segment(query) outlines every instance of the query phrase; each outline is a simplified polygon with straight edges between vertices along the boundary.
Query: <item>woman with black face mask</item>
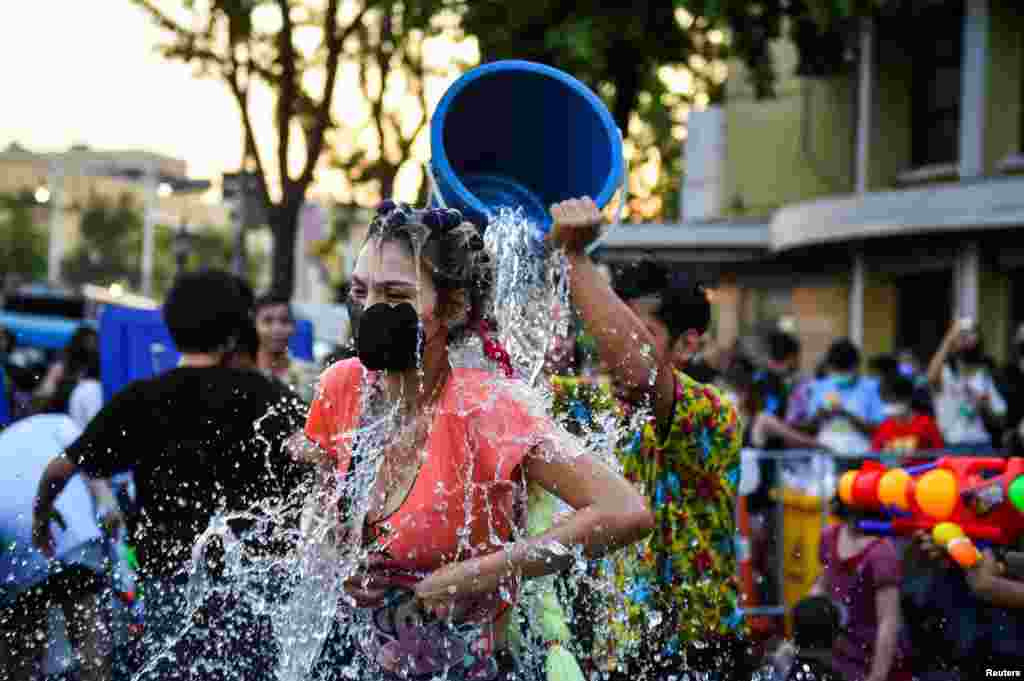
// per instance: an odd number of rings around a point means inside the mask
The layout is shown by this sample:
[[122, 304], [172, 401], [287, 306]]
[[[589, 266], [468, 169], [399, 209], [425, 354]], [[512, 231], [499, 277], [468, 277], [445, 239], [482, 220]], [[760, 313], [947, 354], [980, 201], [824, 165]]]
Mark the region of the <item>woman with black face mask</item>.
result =
[[992, 434], [1001, 432], [1007, 409], [1006, 402], [997, 387], [984, 352], [982, 340], [972, 320], [965, 319], [954, 322], [939, 349], [929, 363], [928, 378], [934, 397], [936, 417], [944, 439], [948, 448], [976, 454], [990, 453], [995, 449]]
[[[358, 357], [335, 364], [324, 373], [304, 431], [310, 443], [300, 448], [302, 457], [319, 461], [340, 480], [340, 551], [362, 567], [345, 587], [354, 616], [367, 630], [359, 638], [356, 655], [363, 670], [387, 680], [444, 673], [451, 680], [521, 678], [507, 644], [508, 616], [521, 580], [558, 572], [573, 564], [576, 551], [591, 557], [641, 539], [654, 524], [644, 498], [622, 477], [588, 454], [524, 395], [524, 385], [513, 378], [508, 356], [493, 337], [484, 312], [491, 277], [481, 235], [454, 210], [416, 210], [388, 200], [377, 211], [351, 277], [350, 303]], [[576, 509], [562, 524], [538, 536], [520, 540], [526, 488], [532, 481]], [[448, 344], [478, 334], [485, 353], [505, 371], [452, 367]]]

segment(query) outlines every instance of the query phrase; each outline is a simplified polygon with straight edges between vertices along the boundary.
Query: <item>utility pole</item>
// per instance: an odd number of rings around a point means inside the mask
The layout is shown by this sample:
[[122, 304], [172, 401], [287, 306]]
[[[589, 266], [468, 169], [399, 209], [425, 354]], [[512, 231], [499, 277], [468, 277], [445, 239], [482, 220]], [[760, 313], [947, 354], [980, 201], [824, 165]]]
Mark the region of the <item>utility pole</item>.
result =
[[61, 262], [63, 257], [64, 237], [64, 215], [65, 203], [64, 180], [65, 170], [63, 160], [55, 158], [49, 162], [47, 184], [49, 208], [48, 274], [48, 283], [55, 286], [60, 283], [61, 275]]
[[155, 163], [147, 163], [143, 180], [145, 196], [142, 260], [141, 262], [142, 290], [144, 296], [152, 298], [153, 290], [153, 276], [155, 252], [156, 202], [159, 189], [159, 170]]
[[230, 206], [231, 216], [234, 223], [234, 251], [232, 269], [237, 276], [245, 277], [247, 273], [246, 230], [252, 224], [263, 221], [264, 212], [256, 202], [259, 200], [259, 191], [258, 176], [253, 172], [244, 170], [234, 173], [225, 173], [222, 177], [222, 197], [224, 202]]

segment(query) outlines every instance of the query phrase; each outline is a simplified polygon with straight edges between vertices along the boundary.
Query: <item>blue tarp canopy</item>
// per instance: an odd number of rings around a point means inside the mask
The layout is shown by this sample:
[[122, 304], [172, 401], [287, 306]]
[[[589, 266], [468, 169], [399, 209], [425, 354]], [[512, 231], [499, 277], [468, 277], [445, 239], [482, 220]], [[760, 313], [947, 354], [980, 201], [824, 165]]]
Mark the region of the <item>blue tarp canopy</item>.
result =
[[34, 347], [49, 350], [60, 350], [68, 343], [75, 332], [82, 324], [93, 324], [86, 320], [8, 312], [0, 311], [0, 324], [14, 334], [18, 345]]
[[[179, 356], [159, 311], [134, 309], [115, 306], [104, 306], [100, 316], [100, 339], [101, 369], [105, 398], [109, 399], [118, 391], [132, 381], [147, 378], [171, 369], [177, 365]], [[290, 342], [290, 350], [296, 358], [313, 361], [313, 324], [306, 320], [296, 320], [296, 331]]]

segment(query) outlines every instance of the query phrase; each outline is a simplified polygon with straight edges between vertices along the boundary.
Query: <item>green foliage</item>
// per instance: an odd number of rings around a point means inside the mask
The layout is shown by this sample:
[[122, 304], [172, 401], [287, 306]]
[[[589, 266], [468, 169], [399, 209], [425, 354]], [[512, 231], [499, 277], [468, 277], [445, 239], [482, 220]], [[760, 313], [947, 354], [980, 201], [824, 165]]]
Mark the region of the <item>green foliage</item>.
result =
[[135, 287], [140, 286], [140, 262], [142, 247], [142, 230], [143, 224], [141, 212], [128, 193], [113, 199], [94, 194], [82, 209], [79, 222], [80, 241], [76, 247], [65, 259], [62, 265], [62, 271], [66, 280], [73, 285], [91, 283], [104, 286], [117, 282], [126, 282]]
[[[138, 288], [141, 280], [141, 261], [143, 234], [143, 211], [128, 193], [115, 199], [94, 195], [82, 209], [80, 220], [80, 242], [64, 261], [62, 268], [64, 278], [72, 285], [94, 284], [105, 287], [117, 282]], [[188, 235], [186, 269], [211, 268], [230, 269], [233, 255], [233, 240], [228, 230], [208, 227], [200, 230], [192, 228]], [[158, 224], [155, 228], [154, 243], [154, 294], [158, 299], [169, 289], [177, 270], [174, 253], [178, 227]], [[267, 263], [250, 258], [248, 265], [252, 276]]]
[[902, 10], [904, 5], [914, 5], [913, 0], [763, 0], [753, 2], [747, 0], [678, 0], [681, 6], [710, 25], [729, 28], [733, 52], [747, 67], [757, 97], [773, 97], [776, 75], [768, 43], [784, 36], [794, 41], [799, 54], [798, 75], [809, 77], [829, 77], [840, 73], [854, 57], [855, 42], [853, 38], [857, 19], [886, 11], [890, 12]]
[[47, 235], [35, 222], [34, 213], [36, 205], [30, 193], [0, 195], [0, 285], [10, 278], [32, 281], [45, 277], [47, 268]]

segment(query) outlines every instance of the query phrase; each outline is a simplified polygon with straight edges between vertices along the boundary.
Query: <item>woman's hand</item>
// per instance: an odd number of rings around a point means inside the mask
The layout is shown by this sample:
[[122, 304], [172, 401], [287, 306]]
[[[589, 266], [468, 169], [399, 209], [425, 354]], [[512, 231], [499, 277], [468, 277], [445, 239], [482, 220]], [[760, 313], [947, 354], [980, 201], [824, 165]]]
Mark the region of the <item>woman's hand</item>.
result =
[[372, 608], [380, 606], [384, 601], [385, 597], [391, 586], [383, 584], [371, 575], [359, 575], [348, 580], [344, 586], [345, 591], [355, 602], [358, 608]]
[[955, 564], [944, 549], [935, 543], [930, 533], [926, 531], [920, 530], [914, 534], [914, 540], [921, 552], [931, 560], [939, 564], [945, 568], [952, 568]]
[[358, 607], [363, 608], [379, 607], [384, 601], [386, 594], [394, 588], [408, 588], [408, 581], [397, 578], [393, 575], [382, 571], [380, 567], [388, 560], [383, 554], [370, 554], [367, 559], [367, 564], [363, 572], [350, 578], [344, 585], [346, 593], [354, 599]]
[[1004, 573], [1004, 566], [996, 560], [994, 553], [989, 549], [985, 549], [982, 553], [982, 559], [966, 571], [968, 583], [975, 594], [981, 597], [990, 592], [996, 578], [1001, 577]]
[[303, 431], [299, 430], [290, 436], [285, 441], [285, 446], [286, 450], [295, 461], [302, 463], [324, 463], [327, 459], [322, 449], [315, 443], [308, 439]]
[[571, 199], [552, 205], [551, 212], [554, 223], [547, 238], [557, 247], [561, 247], [569, 254], [580, 254], [599, 236], [604, 220], [601, 211], [589, 196], [577, 199]]
[[[498, 571], [487, 566], [492, 562], [485, 559], [473, 559], [446, 565], [436, 570], [416, 585], [415, 594], [422, 610], [439, 618], [459, 621], [463, 619], [480, 604], [482, 597], [488, 596], [492, 597], [498, 590], [502, 580]], [[491, 554], [490, 558], [498, 554]]]
[[49, 558], [54, 558], [55, 546], [50, 523], [55, 522], [61, 527], [66, 529], [66, 524], [62, 516], [53, 506], [37, 504], [33, 514], [32, 535], [33, 545]]

